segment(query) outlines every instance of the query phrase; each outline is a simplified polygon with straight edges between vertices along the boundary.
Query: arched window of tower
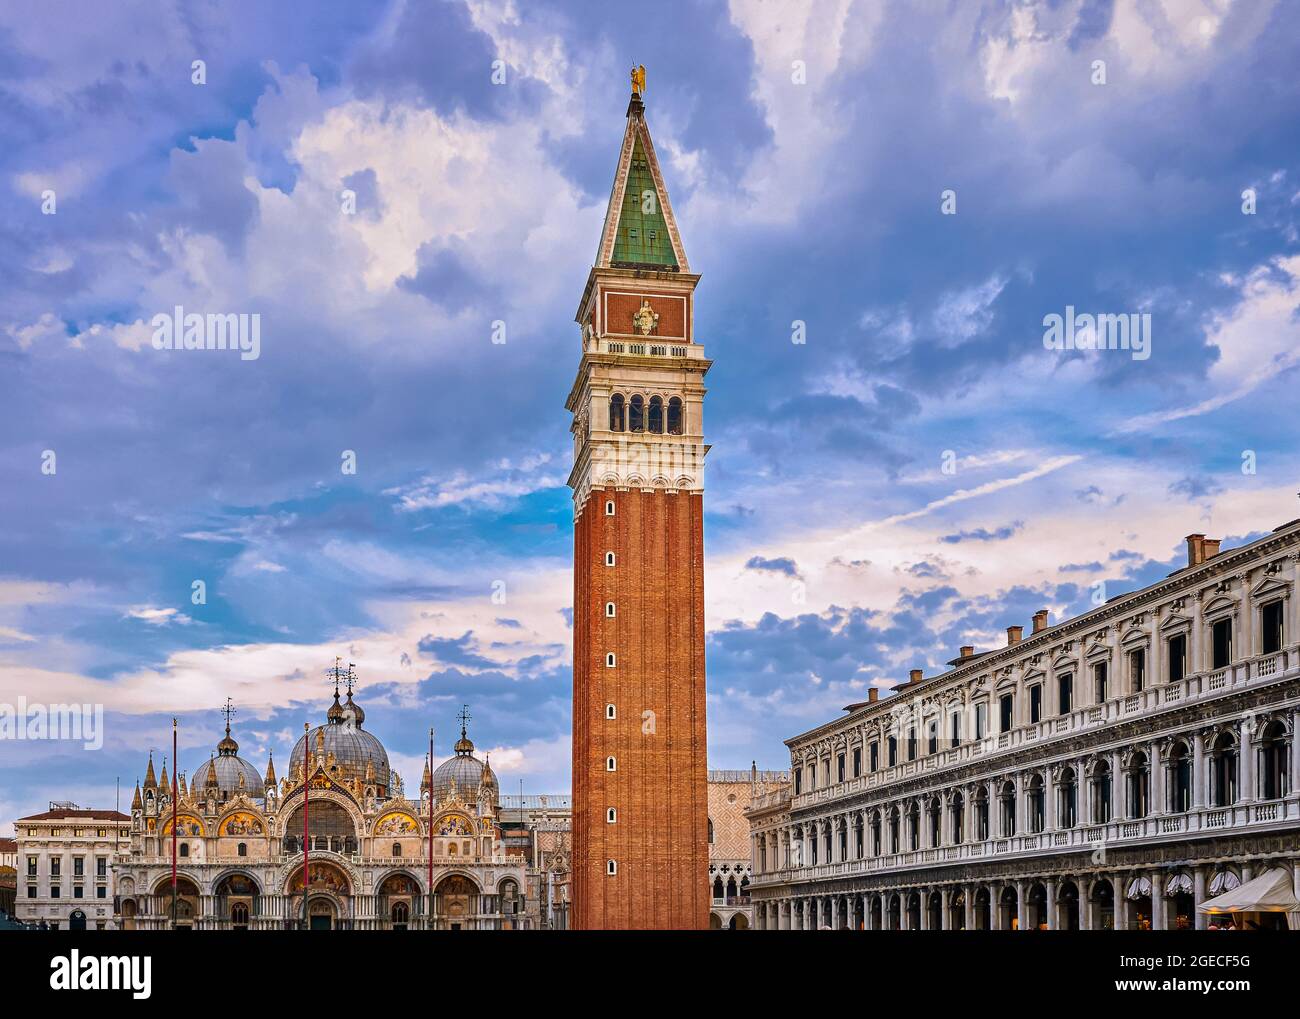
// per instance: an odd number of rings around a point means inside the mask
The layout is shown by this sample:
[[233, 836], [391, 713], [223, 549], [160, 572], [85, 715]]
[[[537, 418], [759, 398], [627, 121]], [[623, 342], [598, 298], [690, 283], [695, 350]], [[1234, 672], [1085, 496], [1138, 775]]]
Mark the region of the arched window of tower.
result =
[[668, 403], [667, 418], [667, 434], [678, 435], [683, 434], [683, 403], [679, 397], [671, 397]]
[[635, 433], [644, 432], [645, 428], [644, 398], [639, 395], [635, 395], [630, 399], [628, 430]]
[[663, 426], [663, 403], [662, 398], [655, 396], [649, 400], [648, 429], [651, 433], [662, 434], [664, 429]]
[[624, 397], [620, 394], [614, 394], [610, 400], [609, 427], [611, 431], [624, 431], [624, 414], [625, 404]]

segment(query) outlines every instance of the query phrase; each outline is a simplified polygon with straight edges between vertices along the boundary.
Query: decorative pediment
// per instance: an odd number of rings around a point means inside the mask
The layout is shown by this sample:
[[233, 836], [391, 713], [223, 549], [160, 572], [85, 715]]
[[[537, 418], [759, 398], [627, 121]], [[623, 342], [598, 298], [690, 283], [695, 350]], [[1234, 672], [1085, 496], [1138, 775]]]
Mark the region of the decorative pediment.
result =
[[1238, 602], [1226, 596], [1219, 596], [1214, 598], [1203, 607], [1203, 614], [1208, 617], [1230, 614], [1235, 614], [1239, 606]]
[[1040, 669], [1036, 669], [1025, 673], [1023, 680], [1026, 685], [1031, 685], [1046, 681], [1046, 673]]
[[1052, 664], [1054, 670], [1058, 671], [1074, 669], [1077, 665], [1075, 659], [1067, 655], [1061, 655], [1056, 658]]
[[1160, 625], [1160, 631], [1165, 632], [1187, 628], [1191, 626], [1191, 620], [1187, 617], [1178, 612], [1172, 612]]
[[1149, 642], [1150, 636], [1149, 632], [1145, 629], [1135, 625], [1121, 636], [1121, 645], [1125, 647], [1131, 647]]
[[1108, 645], [1100, 643], [1094, 643], [1085, 650], [1085, 658], [1091, 658], [1107, 657], [1111, 654], [1111, 649]]
[[1285, 597], [1291, 593], [1291, 586], [1278, 580], [1271, 576], [1267, 576], [1251, 589], [1251, 598], [1256, 601], [1280, 596]]

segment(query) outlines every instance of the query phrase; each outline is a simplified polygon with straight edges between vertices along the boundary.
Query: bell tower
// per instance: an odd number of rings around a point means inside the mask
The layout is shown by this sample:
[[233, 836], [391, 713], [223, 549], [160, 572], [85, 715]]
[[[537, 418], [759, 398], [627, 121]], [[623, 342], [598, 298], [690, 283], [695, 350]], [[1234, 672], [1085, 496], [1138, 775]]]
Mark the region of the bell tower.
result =
[[580, 365], [565, 407], [573, 414], [574, 465], [569, 478], [575, 510], [573, 705], [573, 926], [582, 929], [704, 929], [709, 911], [703, 576], [703, 379], [710, 366], [693, 333], [695, 285], [644, 116], [644, 68], [634, 70], [626, 126], [599, 247], [576, 315], [583, 341]]

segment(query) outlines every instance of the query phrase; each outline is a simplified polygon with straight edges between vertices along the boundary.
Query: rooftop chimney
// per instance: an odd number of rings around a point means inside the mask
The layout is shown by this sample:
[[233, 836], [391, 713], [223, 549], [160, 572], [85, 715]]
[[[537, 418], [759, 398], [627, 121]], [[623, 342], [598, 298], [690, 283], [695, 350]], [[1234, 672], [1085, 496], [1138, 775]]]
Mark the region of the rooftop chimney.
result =
[[1007, 640], [1008, 646], [1012, 646], [1021, 642], [1023, 630], [1023, 626], [1009, 626], [1007, 629]]
[[1205, 538], [1203, 542], [1203, 561], [1211, 558], [1219, 554], [1219, 549], [1222, 539], [1215, 539]]
[[1205, 561], [1205, 534], [1190, 534], [1186, 537], [1188, 560], [1188, 567], [1198, 566]]
[[1032, 620], [1033, 620], [1032, 633], [1036, 634], [1047, 628], [1049, 615], [1049, 610], [1045, 609], [1041, 609], [1033, 615]]
[[872, 686], [874, 687], [869, 688], [868, 695], [868, 702], [871, 703], [877, 702], [879, 698], [879, 688]]
[[960, 657], [964, 659], [972, 657], [974, 653], [974, 646], [967, 645], [960, 647]]
[[909, 679], [910, 683], [915, 684], [921, 682], [923, 675], [923, 670], [919, 669], [911, 669], [909, 675]]

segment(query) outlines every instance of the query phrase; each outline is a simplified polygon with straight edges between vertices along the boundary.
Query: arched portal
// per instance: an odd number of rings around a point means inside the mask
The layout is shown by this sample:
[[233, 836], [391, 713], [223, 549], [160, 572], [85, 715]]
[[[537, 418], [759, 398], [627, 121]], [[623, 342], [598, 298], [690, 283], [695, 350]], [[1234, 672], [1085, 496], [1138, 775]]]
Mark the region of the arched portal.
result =
[[69, 931], [86, 930], [86, 917], [83, 911], [78, 909], [73, 911], [70, 915], [69, 920]]
[[445, 878], [436, 886], [434, 912], [440, 926], [453, 930], [471, 929], [479, 910], [480, 889], [472, 880], [463, 875], [453, 874]]
[[1080, 926], [1080, 901], [1078, 887], [1074, 882], [1067, 880], [1060, 885], [1057, 892], [1057, 926], [1063, 930], [1078, 930]]
[[1098, 929], [1109, 930], [1114, 929], [1115, 917], [1114, 887], [1109, 879], [1102, 878], [1094, 882], [1090, 895], [1096, 914]]

